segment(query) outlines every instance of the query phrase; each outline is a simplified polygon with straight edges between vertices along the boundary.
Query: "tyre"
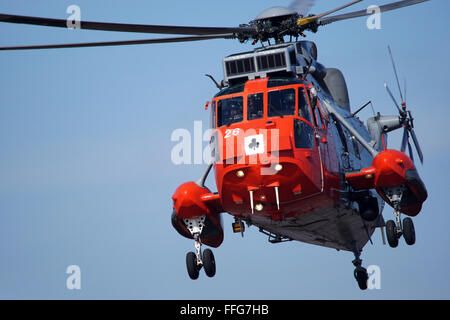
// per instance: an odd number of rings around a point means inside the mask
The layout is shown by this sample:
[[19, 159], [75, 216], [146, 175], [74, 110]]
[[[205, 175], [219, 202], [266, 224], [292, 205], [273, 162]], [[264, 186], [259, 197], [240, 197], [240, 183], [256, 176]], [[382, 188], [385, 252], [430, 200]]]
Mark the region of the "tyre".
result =
[[376, 220], [379, 214], [378, 213], [378, 212], [371, 208], [367, 208], [367, 209], [361, 212], [361, 217], [366, 221], [370, 222]]
[[415, 234], [415, 230], [414, 225], [412, 219], [408, 217], [403, 220], [403, 234], [405, 241], [408, 245], [412, 245], [415, 244], [416, 238]]
[[390, 245], [390, 247], [394, 248], [398, 246], [398, 240], [396, 226], [394, 222], [395, 221], [390, 220], [386, 222], [386, 233], [389, 245]]
[[376, 220], [379, 216], [379, 208], [377, 199], [370, 196], [365, 196], [358, 201], [358, 203], [360, 214], [363, 220], [371, 222], [372, 221]]
[[355, 279], [357, 280], [358, 285], [361, 290], [366, 290], [368, 286], [367, 282], [368, 280], [368, 276], [367, 271], [365, 268], [361, 267], [357, 267], [354, 272]]
[[196, 254], [192, 252], [188, 252], [186, 256], [186, 263], [187, 269], [189, 276], [192, 280], [194, 280], [198, 279], [199, 275], [199, 269], [197, 263], [197, 259]]
[[208, 277], [212, 277], [215, 275], [216, 271], [216, 267], [215, 260], [212, 250], [208, 249], [205, 249], [203, 253], [203, 258], [202, 256], [203, 261], [203, 265], [205, 272]]

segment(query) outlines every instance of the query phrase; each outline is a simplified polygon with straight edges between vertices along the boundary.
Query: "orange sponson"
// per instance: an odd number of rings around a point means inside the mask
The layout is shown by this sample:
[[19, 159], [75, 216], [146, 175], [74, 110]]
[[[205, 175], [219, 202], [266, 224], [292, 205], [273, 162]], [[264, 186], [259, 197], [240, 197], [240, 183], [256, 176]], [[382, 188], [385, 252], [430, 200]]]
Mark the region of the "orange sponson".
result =
[[400, 205], [400, 211], [408, 215], [413, 216], [417, 215], [421, 210], [423, 202], [427, 199], [427, 191], [424, 184], [420, 178], [414, 165], [410, 158], [405, 153], [395, 150], [386, 150], [379, 153], [374, 159], [371, 167], [362, 169], [360, 172], [347, 174], [346, 178], [353, 187], [358, 190], [375, 188], [378, 193], [386, 202], [392, 206], [389, 199], [385, 193], [385, 188], [394, 187], [404, 185], [408, 188], [407, 192], [403, 194], [403, 198]]
[[179, 233], [186, 238], [193, 239], [193, 236], [184, 223], [182, 219], [191, 219], [206, 216], [204, 229], [201, 235], [201, 239], [202, 243], [212, 247], [219, 247], [223, 240], [223, 228], [220, 214], [223, 210], [220, 203], [220, 195], [213, 193], [206, 187], [202, 188], [194, 182], [187, 182], [178, 187], [172, 197], [173, 201], [174, 210], [172, 214], [172, 224]]
[[395, 150], [386, 150], [379, 153], [373, 160], [372, 167], [375, 168], [375, 172], [374, 183], [376, 188], [387, 187], [393, 187], [402, 184], [406, 182], [406, 171], [414, 168], [414, 165], [409, 157], [405, 153]]
[[387, 187], [393, 187], [405, 183], [406, 181], [405, 175], [407, 170], [414, 169], [414, 165], [406, 154], [395, 150], [386, 150], [379, 153], [374, 159], [371, 167], [362, 169], [359, 172], [346, 174], [346, 178], [355, 190], [376, 188], [377, 189]]
[[211, 192], [207, 187], [203, 188], [198, 185], [194, 182], [188, 182], [179, 186], [172, 197], [173, 201], [174, 208], [176, 212], [178, 217], [190, 219], [199, 217], [212, 213], [208, 207], [202, 199], [202, 196], [205, 196], [211, 194]]

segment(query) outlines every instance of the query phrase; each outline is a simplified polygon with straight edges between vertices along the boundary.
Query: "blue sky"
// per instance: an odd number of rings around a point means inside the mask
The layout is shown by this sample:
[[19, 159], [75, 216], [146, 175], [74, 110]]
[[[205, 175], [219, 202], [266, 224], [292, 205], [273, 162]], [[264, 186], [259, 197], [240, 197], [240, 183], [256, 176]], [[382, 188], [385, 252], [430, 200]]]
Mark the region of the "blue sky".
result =
[[[383, 86], [385, 80], [395, 89], [394, 77], [386, 46], [391, 44], [401, 78], [407, 78], [407, 100], [416, 120], [415, 125], [425, 156], [425, 164], [417, 166], [430, 194], [421, 214], [415, 220], [417, 244], [409, 248], [402, 240], [396, 250], [382, 244], [379, 230], [363, 253], [364, 266], [377, 265], [381, 268], [381, 290], [360, 291], [353, 277], [352, 254], [295, 242], [273, 245], [254, 228], [249, 228], [243, 239], [231, 232], [231, 217], [224, 215], [225, 241], [215, 252], [218, 274], [211, 280], [202, 273], [198, 281], [188, 279], [185, 266], [185, 253], [193, 249], [193, 243], [177, 234], [170, 224], [171, 195], [180, 183], [197, 179], [203, 170], [201, 165], [172, 165], [169, 152], [176, 143], [170, 141], [171, 132], [179, 127], [193, 131], [194, 120], [202, 120], [206, 130], [209, 114], [203, 110], [205, 104], [217, 91], [204, 74], [209, 73], [222, 79], [221, 59], [228, 54], [249, 50], [251, 46], [230, 40], [216, 40], [194, 43], [26, 52], [0, 52], [0, 298], [61, 299], [313, 299], [450, 299], [449, 258], [448, 175], [446, 170], [450, 157], [448, 83], [450, 49], [448, 42], [448, 0], [433, 0], [429, 3], [382, 14], [382, 30], [367, 30], [365, 18], [334, 23], [307, 37], [318, 44], [319, 59], [325, 66], [342, 68], [346, 78], [353, 110], [372, 99], [376, 110], [384, 114], [396, 114]], [[289, 4], [289, 0], [271, 1], [167, 1], [45, 0], [39, 1], [5, 0], [0, 3], [0, 12], [59, 18], [67, 17], [66, 8], [73, 4], [80, 6], [83, 20], [177, 25], [236, 26], [249, 21], [267, 7]], [[143, 39], [147, 35], [85, 31], [59, 30], [51, 28], [0, 24], [0, 45], [12, 45], [132, 39]], [[82, 274], [82, 290], [66, 290], [66, 267], [79, 264]], [[319, 0], [311, 12], [318, 13], [345, 2]], [[357, 10], [388, 1], [371, 0], [355, 6]], [[389, 146], [399, 148], [401, 133], [393, 133]], [[372, 115], [369, 108], [360, 114], [363, 120]], [[385, 220], [392, 218], [392, 209], [385, 208]], [[214, 181], [209, 177], [207, 185], [215, 190]]]

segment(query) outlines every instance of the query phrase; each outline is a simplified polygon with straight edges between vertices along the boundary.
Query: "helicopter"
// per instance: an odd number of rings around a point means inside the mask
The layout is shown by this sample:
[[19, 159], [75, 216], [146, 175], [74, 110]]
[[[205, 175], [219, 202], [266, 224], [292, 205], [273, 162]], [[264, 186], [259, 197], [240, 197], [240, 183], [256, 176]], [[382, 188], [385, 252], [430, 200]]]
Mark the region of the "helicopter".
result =
[[[186, 253], [186, 265], [189, 277], [196, 280], [202, 268], [209, 278], [216, 274], [215, 258], [211, 249], [202, 250], [203, 245], [216, 248], [222, 244], [224, 236], [221, 213], [229, 213], [234, 217], [233, 232], [243, 235], [246, 227], [255, 226], [273, 243], [297, 241], [354, 253], [354, 276], [360, 289], [367, 290], [368, 272], [362, 265], [361, 252], [378, 227], [392, 248], [397, 246], [401, 236], [409, 246], [415, 243], [415, 228], [411, 218], [419, 214], [427, 197], [427, 190], [415, 167], [411, 139], [421, 162], [423, 155], [414, 128], [414, 119], [404, 100], [391, 50], [389, 51], [401, 99], [400, 105], [386, 83], [385, 86], [398, 111], [398, 115], [377, 115], [368, 119], [366, 125], [355, 116], [369, 103], [352, 112], [344, 76], [339, 69], [326, 67], [318, 61], [318, 50], [315, 42], [298, 39], [305, 37], [305, 32], [317, 33], [320, 27], [339, 21], [370, 15], [366, 10], [330, 16], [334, 13], [363, 1], [357, 0], [317, 15], [307, 15], [307, 10], [301, 11], [295, 9], [301, 1], [295, 1], [291, 7], [273, 7], [263, 11], [254, 20], [236, 27], [208, 27], [143, 25], [80, 21], [80, 29], [161, 34], [184, 35], [179, 37], [123, 41], [4, 47], [0, 50], [26, 50], [108, 46], [200, 41], [212, 39], [236, 39], [242, 43], [262, 44], [252, 51], [232, 54], [222, 60], [224, 79], [219, 82], [210, 76], [219, 91], [208, 104], [212, 133], [210, 141], [211, 162], [198, 180], [181, 184], [173, 194], [172, 225], [181, 235], [194, 241], [195, 251]], [[0, 14], [0, 22], [68, 28], [67, 20]], [[403, 128], [402, 144], [399, 151], [387, 148], [388, 133]], [[404, 0], [380, 6], [380, 13], [428, 1], [424, 0]], [[204, 183], [213, 168], [218, 192], [211, 192]], [[382, 214], [386, 203], [394, 209], [394, 220], [385, 221]], [[405, 152], [408, 147], [409, 157]]]

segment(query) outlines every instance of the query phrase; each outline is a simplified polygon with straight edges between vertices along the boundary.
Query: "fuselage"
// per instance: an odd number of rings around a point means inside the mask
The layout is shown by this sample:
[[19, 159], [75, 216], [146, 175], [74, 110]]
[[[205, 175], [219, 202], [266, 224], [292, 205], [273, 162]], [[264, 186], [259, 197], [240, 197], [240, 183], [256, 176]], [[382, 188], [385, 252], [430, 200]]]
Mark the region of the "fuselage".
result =
[[[223, 209], [237, 218], [245, 221], [279, 237], [322, 245], [338, 249], [351, 250], [355, 243], [360, 247], [364, 246], [373, 231], [369, 223], [364, 227], [358, 212], [358, 207], [343, 179], [344, 173], [370, 166], [372, 158], [349, 133], [327, 113], [324, 103], [331, 103], [342, 112], [342, 116], [349, 116], [349, 112], [340, 108], [326, 92], [313, 80], [292, 77], [255, 79], [223, 90], [215, 96], [211, 103], [211, 124], [215, 129], [211, 141], [216, 182]], [[348, 119], [357, 130], [370, 141], [370, 137], [364, 125], [357, 119]]]

